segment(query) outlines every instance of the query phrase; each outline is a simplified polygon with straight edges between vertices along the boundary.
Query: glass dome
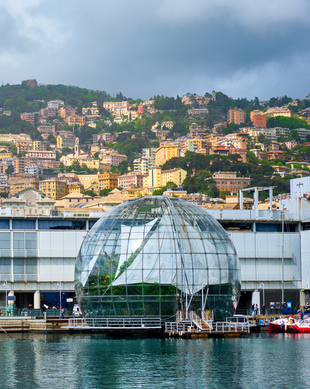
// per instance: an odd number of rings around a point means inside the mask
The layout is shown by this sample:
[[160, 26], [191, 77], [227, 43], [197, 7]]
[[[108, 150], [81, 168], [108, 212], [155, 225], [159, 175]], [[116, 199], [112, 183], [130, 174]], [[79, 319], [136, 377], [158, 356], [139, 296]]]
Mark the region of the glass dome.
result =
[[238, 258], [234, 247], [221, 225], [203, 209], [186, 201], [166, 196], [150, 196], [127, 201], [111, 210], [96, 223], [85, 238], [77, 258], [75, 272], [75, 286], [79, 304], [85, 317], [137, 317], [148, 316], [171, 320], [178, 310], [213, 310], [216, 321], [232, 314], [240, 293], [240, 272]]

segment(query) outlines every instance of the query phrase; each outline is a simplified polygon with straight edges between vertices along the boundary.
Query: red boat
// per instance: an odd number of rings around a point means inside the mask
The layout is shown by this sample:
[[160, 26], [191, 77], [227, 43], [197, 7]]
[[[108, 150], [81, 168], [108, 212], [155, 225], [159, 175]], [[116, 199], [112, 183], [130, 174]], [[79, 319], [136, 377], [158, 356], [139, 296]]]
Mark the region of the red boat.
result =
[[310, 322], [308, 321], [305, 321], [301, 322], [297, 322], [294, 326], [296, 332], [301, 333], [310, 333]]
[[294, 333], [299, 332], [295, 327], [297, 322], [296, 321], [294, 317], [289, 317], [291, 318], [283, 318], [277, 319], [272, 322], [269, 322], [267, 327], [267, 331], [273, 333]]

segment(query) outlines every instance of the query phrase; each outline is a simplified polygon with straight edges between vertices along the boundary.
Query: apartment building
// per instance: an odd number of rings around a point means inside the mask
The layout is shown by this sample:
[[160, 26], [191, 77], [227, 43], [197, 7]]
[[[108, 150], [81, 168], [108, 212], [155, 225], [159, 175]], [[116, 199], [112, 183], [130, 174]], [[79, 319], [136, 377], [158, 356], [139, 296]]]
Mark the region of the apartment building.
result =
[[42, 108], [40, 111], [40, 113], [41, 117], [46, 118], [50, 117], [57, 116], [57, 110], [55, 108], [45, 107], [47, 108]]
[[48, 102], [47, 103], [47, 107], [49, 108], [56, 109], [57, 111], [61, 108], [60, 107], [64, 106], [64, 101], [60, 100], [52, 100]]
[[61, 180], [57, 179], [46, 179], [48, 180], [40, 181], [39, 184], [39, 190], [47, 197], [54, 200], [58, 200], [67, 195], [68, 193], [67, 187], [67, 183]]
[[142, 173], [138, 172], [129, 172], [129, 173], [122, 175], [121, 174], [118, 178], [118, 185], [116, 185], [120, 188], [127, 189], [137, 187], [143, 187], [143, 179], [144, 175]]
[[165, 162], [174, 157], [179, 157], [181, 154], [181, 149], [177, 146], [179, 145], [171, 144], [165, 144], [167, 145], [162, 145], [156, 150], [155, 157], [155, 162], [156, 166], [160, 166], [164, 164]]
[[65, 119], [67, 117], [71, 116], [75, 116], [75, 109], [74, 109], [71, 107], [61, 107], [58, 111], [58, 115], [61, 117]]
[[254, 126], [256, 127], [265, 128], [267, 124], [267, 120], [265, 115], [259, 114], [255, 114], [257, 115], [253, 115], [253, 119], [252, 121]]
[[173, 182], [178, 185], [181, 185], [186, 177], [187, 173], [186, 171], [180, 168], [175, 168], [173, 169], [161, 171], [161, 185], [165, 187], [168, 182]]
[[285, 117], [291, 117], [291, 112], [288, 108], [280, 107], [271, 107], [273, 108], [268, 108], [264, 115], [266, 115], [270, 117], [284, 116]]
[[40, 132], [43, 139], [47, 139], [49, 135], [53, 135], [51, 136], [56, 137], [56, 130], [55, 125], [41, 125], [36, 129]]
[[144, 114], [146, 110], [145, 105], [142, 103], [141, 102], [138, 106], [138, 113], [140, 114]]
[[65, 122], [70, 126], [76, 125], [81, 126], [82, 126], [86, 124], [86, 118], [83, 116], [69, 116], [65, 118]]
[[98, 180], [99, 184], [99, 191], [104, 189], [117, 188], [118, 184], [118, 178], [120, 175], [120, 174], [108, 172], [106, 172], [102, 174], [99, 174]]
[[49, 151], [45, 150], [43, 151], [35, 150], [31, 150], [33, 151], [28, 151], [27, 155], [29, 158], [46, 159], [52, 160], [56, 160], [56, 152], [54, 151]]
[[114, 139], [113, 134], [109, 133], [104, 133], [100, 134], [93, 134], [93, 144], [98, 143], [100, 140], [106, 143], [113, 142]]
[[47, 151], [47, 143], [43, 141], [33, 141], [32, 144], [32, 149], [35, 151]]
[[209, 154], [211, 148], [211, 144], [204, 139], [199, 138], [195, 138], [193, 139], [187, 139], [183, 144], [183, 151], [184, 155], [187, 151], [195, 152], [199, 152], [204, 151], [205, 154]]
[[229, 123], [241, 124], [246, 122], [246, 113], [244, 110], [236, 108], [235, 108], [228, 110], [228, 115], [227, 119]]
[[170, 130], [173, 129], [174, 123], [173, 121], [165, 121], [161, 123], [161, 129], [162, 131], [164, 127], [165, 127]]
[[35, 120], [35, 115], [33, 113], [29, 113], [25, 112], [23, 113], [21, 113], [20, 116], [21, 120], [25, 121], [31, 124], [34, 124]]
[[39, 180], [38, 176], [29, 175], [21, 173], [17, 173], [14, 175], [10, 175], [8, 179], [8, 184], [10, 188], [10, 192], [9, 196], [11, 196], [25, 189], [30, 188], [39, 189]]
[[119, 164], [123, 161], [127, 160], [129, 158], [125, 155], [119, 154], [115, 152], [109, 152], [110, 151], [100, 154], [101, 161], [106, 164], [112, 165], [115, 166], [119, 166]]
[[219, 191], [227, 191], [235, 193], [239, 193], [239, 190], [243, 189], [249, 185], [251, 179], [246, 177], [237, 177], [237, 173], [235, 172], [224, 172], [220, 171], [213, 174], [213, 178]]
[[27, 152], [29, 149], [29, 145], [30, 145], [28, 141], [18, 140], [16, 142], [15, 140], [15, 145], [17, 149], [17, 154], [22, 154], [20, 153]]
[[120, 102], [103, 102], [103, 108], [107, 110], [109, 112], [113, 114], [118, 114], [116, 113], [123, 115], [127, 115], [127, 114], [129, 110], [129, 102], [127, 101], [124, 101]]
[[86, 174], [84, 175], [77, 175], [77, 178], [84, 188], [86, 190], [92, 186], [95, 185], [99, 186], [99, 174]]
[[60, 135], [59, 133], [56, 138], [56, 141], [57, 147], [62, 149], [63, 148], [67, 147], [68, 148], [74, 148], [75, 142], [75, 137], [73, 133], [73, 132], [66, 131], [62, 131]]

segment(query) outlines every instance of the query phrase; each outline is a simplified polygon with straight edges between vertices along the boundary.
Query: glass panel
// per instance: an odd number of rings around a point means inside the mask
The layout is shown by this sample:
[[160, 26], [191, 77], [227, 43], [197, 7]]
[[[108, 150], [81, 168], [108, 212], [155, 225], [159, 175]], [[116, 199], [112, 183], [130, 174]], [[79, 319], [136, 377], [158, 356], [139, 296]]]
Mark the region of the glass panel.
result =
[[30, 229], [35, 229], [35, 220], [26, 220], [20, 219], [22, 220], [17, 219], [13, 219], [12, 224], [13, 229], [23, 229], [21, 230]]
[[24, 245], [24, 233], [14, 233], [13, 236], [13, 248], [16, 249], [21, 250], [25, 248]]

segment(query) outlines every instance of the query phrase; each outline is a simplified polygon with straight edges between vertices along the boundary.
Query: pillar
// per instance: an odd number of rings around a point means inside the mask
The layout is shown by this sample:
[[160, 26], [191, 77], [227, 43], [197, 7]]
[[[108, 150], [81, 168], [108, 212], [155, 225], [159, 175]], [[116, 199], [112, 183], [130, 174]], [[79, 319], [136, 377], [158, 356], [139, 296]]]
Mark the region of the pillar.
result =
[[306, 302], [306, 299], [305, 292], [306, 291], [302, 290], [300, 292], [300, 306], [305, 306]]
[[37, 291], [34, 294], [34, 309], [39, 309], [41, 308], [40, 293], [41, 292]]

